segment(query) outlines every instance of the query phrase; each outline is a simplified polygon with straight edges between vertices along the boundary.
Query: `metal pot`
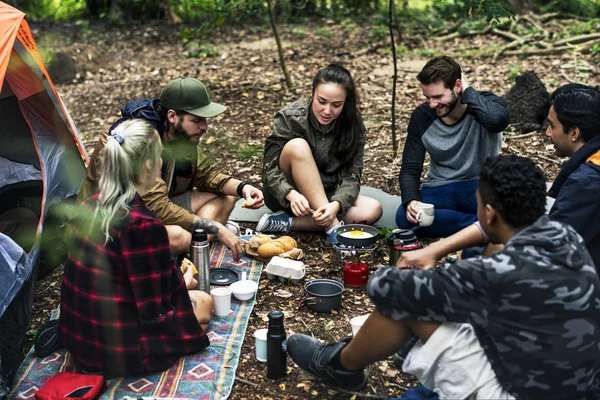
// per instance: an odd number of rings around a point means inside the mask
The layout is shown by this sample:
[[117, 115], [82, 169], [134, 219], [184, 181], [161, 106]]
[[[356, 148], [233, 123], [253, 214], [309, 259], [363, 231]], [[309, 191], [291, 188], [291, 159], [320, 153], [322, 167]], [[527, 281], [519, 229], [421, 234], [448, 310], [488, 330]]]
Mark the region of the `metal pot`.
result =
[[331, 310], [337, 310], [341, 307], [342, 293], [344, 290], [344, 285], [340, 282], [328, 279], [316, 279], [307, 283], [304, 288], [306, 296], [305, 303], [308, 307], [310, 309], [317, 312], [331, 312]]

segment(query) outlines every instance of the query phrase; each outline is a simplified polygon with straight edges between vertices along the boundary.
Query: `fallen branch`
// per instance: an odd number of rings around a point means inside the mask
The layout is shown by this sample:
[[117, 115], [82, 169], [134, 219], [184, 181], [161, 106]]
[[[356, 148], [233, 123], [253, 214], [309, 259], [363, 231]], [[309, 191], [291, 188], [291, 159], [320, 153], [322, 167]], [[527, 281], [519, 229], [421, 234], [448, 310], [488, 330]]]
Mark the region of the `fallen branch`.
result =
[[505, 31], [498, 29], [492, 29], [492, 33], [496, 35], [511, 41], [517, 41], [522, 39], [521, 37], [511, 32]]
[[559, 46], [569, 44], [573, 45], [574, 44], [578, 44], [583, 43], [594, 40], [600, 39], [600, 33], [593, 33], [591, 34], [576, 36], [556, 41], [553, 43], [555, 46]]
[[562, 161], [557, 160], [549, 158], [545, 156], [535, 153], [533, 156], [544, 160], [555, 164], [561, 166], [562, 166]]
[[388, 399], [392, 396], [389, 395], [372, 394], [357, 392], [344, 389], [340, 388], [336, 388], [337, 391], [345, 394], [354, 395], [358, 397], [366, 398], [371, 399]]
[[506, 140], [511, 139], [519, 139], [526, 138], [537, 135], [539, 132], [536, 131], [528, 133], [519, 135], [504, 136], [505, 141]]
[[515, 50], [504, 52], [505, 55], [524, 55], [522, 56], [531, 55], [551, 55], [561, 53], [565, 51], [572, 50], [572, 46], [562, 46], [560, 47], [552, 47], [544, 49], [525, 49]]
[[235, 379], [235, 380], [240, 382], [254, 387], [258, 387], [259, 385], [255, 383], [245, 380], [236, 376]]
[[469, 31], [465, 32], [455, 32], [448, 35], [442, 36], [439, 37], [434, 40], [438, 41], [445, 41], [456, 38], [460, 37], [461, 38], [473, 36], [484, 35], [491, 32], [492, 28], [493, 27], [489, 26], [485, 29], [480, 31], [474, 30]]

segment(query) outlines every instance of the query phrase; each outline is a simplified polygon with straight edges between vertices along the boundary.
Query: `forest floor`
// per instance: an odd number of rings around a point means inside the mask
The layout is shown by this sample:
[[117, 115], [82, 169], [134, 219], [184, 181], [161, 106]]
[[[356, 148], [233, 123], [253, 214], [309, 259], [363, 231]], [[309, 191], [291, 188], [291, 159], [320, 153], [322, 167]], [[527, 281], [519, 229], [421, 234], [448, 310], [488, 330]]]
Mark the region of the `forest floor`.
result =
[[[385, 44], [371, 40], [369, 24], [341, 23], [323, 19], [309, 24], [278, 26], [285, 49], [285, 59], [296, 88], [286, 90], [271, 32], [263, 28], [241, 27], [214, 34], [209, 45], [218, 47], [219, 55], [211, 58], [186, 58], [178, 33], [185, 27], [160, 23], [119, 27], [91, 23], [85, 26], [68, 23], [38, 24], [30, 22], [41, 51], [64, 51], [75, 58], [78, 76], [72, 83], [57, 85], [57, 89], [72, 116], [89, 151], [97, 138], [118, 118], [121, 106], [135, 99], [157, 97], [161, 89], [169, 80], [184, 75], [199, 78], [209, 88], [213, 100], [228, 106], [228, 112], [209, 121], [210, 127], [203, 139], [208, 150], [223, 169], [259, 187], [263, 141], [271, 131], [273, 114], [289, 102], [309, 95], [312, 78], [318, 69], [332, 62], [342, 63], [353, 73], [361, 98], [361, 107], [368, 131], [362, 184], [399, 194], [398, 176], [406, 130], [411, 111], [425, 100], [418, 86], [416, 75], [431, 54], [448, 54], [458, 59], [473, 88], [503, 95], [513, 86], [515, 71], [535, 71], [550, 92], [571, 79], [591, 84], [600, 84], [598, 71], [591, 60], [579, 54], [574, 65], [572, 55], [539, 56], [523, 58], [513, 56], [494, 60], [482, 50], [502, 45], [500, 37], [488, 35], [445, 41], [413, 36], [401, 43], [411, 50], [400, 56], [397, 89], [397, 130], [399, 149], [396, 156], [392, 152], [391, 119], [392, 56]], [[377, 363], [369, 368], [369, 383], [362, 393], [348, 393], [322, 383], [303, 373], [289, 359], [288, 378], [276, 381], [266, 380], [266, 365], [255, 359], [253, 331], [267, 326], [267, 312], [276, 309], [284, 310], [287, 333], [297, 332], [311, 334], [325, 341], [336, 341], [351, 335], [350, 318], [373, 310], [363, 288], [348, 288], [344, 293], [341, 311], [330, 314], [319, 314], [298, 307], [303, 285], [287, 285], [262, 277], [255, 308], [250, 319], [237, 372], [237, 378], [230, 399], [342, 399], [398, 397], [418, 382], [397, 369], [390, 360]], [[306, 254], [307, 280], [315, 278], [341, 279], [341, 262], [320, 233], [293, 234]], [[555, 156], [552, 145], [542, 133], [511, 139], [511, 128], [506, 133], [501, 152], [529, 156], [546, 172], [549, 181], [555, 178], [562, 161]], [[62, 268], [58, 268], [37, 286], [31, 329], [36, 329], [49, 318], [50, 313], [59, 303]], [[369, 272], [388, 263], [385, 245], [381, 239]], [[573, 70], [573, 65], [588, 66]]]

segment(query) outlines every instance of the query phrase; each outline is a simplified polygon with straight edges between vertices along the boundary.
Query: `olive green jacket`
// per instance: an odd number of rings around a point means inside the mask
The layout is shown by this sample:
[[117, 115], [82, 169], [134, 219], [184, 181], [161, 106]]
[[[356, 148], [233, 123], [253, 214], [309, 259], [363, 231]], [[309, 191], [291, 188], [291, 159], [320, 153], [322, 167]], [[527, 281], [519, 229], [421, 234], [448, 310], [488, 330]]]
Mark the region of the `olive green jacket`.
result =
[[[303, 99], [290, 104], [275, 114], [273, 132], [266, 139], [263, 164], [262, 179], [263, 189], [268, 192], [276, 199], [283, 209], [289, 208], [290, 204], [284, 197], [295, 187], [287, 179], [279, 167], [279, 159], [282, 149], [289, 140], [296, 138], [303, 138], [308, 142], [320, 174], [323, 185], [330, 201], [338, 201], [341, 206], [341, 211], [344, 215], [354, 203], [359, 194], [363, 167], [366, 130], [363, 125], [363, 134], [359, 141], [359, 146], [356, 154], [349, 166], [342, 167], [341, 160], [329, 153], [335, 139], [333, 134], [321, 130], [316, 118], [311, 112], [311, 99]], [[327, 131], [332, 132], [332, 125]]]
[[[232, 177], [222, 173], [214, 167], [203, 153], [200, 145], [195, 147], [189, 146], [188, 154], [177, 154], [178, 159], [190, 159], [191, 165], [190, 171], [176, 172], [175, 163], [169, 155], [169, 142], [163, 144], [163, 160], [172, 160], [164, 162], [161, 175], [153, 186], [145, 193], [140, 194], [146, 205], [166, 225], [178, 225], [187, 230], [191, 228], [194, 217], [193, 213], [171, 202], [169, 197], [184, 193], [195, 188], [202, 192], [222, 194], [224, 183]], [[107, 135], [103, 135], [98, 141], [88, 167], [85, 179], [81, 187], [77, 201], [81, 202], [96, 190], [99, 178], [100, 152], [106, 143]]]

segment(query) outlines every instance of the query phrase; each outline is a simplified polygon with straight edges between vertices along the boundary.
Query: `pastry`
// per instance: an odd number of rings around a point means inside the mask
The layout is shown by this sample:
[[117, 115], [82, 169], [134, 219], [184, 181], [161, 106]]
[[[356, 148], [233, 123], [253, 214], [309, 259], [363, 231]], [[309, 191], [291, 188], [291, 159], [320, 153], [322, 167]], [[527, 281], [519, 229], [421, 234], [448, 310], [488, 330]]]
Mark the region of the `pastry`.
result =
[[192, 272], [194, 275], [198, 273], [198, 271], [194, 264], [188, 259], [186, 258], [185, 257], [182, 261], [181, 266], [181, 270], [184, 275], [190, 267], [192, 268]]
[[252, 198], [248, 199], [250, 200], [245, 200], [243, 204], [242, 205], [243, 208], [248, 208], [253, 206], [255, 202], [256, 201]]
[[280, 254], [285, 252], [285, 248], [283, 243], [276, 241], [272, 240], [259, 246], [257, 250], [260, 257], [265, 258], [269, 258]]
[[250, 248], [254, 249], [258, 249], [259, 246], [265, 243], [272, 241], [271, 237], [269, 235], [261, 234], [257, 234], [249, 239], [248, 242]]
[[289, 236], [282, 236], [274, 240], [281, 243], [282, 243], [286, 252], [298, 246], [296, 240]]

